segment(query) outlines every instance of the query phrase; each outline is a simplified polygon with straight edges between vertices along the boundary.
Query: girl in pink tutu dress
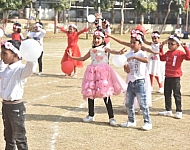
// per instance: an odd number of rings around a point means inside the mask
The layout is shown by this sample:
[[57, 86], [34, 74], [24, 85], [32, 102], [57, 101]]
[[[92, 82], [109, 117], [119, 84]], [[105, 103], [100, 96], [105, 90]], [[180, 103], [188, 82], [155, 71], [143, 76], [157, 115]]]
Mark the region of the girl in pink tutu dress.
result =
[[83, 61], [88, 60], [86, 59], [91, 58], [92, 61], [85, 71], [82, 83], [82, 90], [83, 98], [88, 101], [88, 109], [89, 111], [87, 116], [82, 120], [85, 122], [90, 122], [94, 121], [94, 99], [97, 98], [103, 98], [108, 112], [109, 118], [109, 124], [113, 126], [116, 126], [116, 120], [115, 122], [113, 111], [112, 104], [110, 96], [115, 95], [117, 95], [125, 92], [127, 86], [125, 82], [108, 64], [108, 58], [107, 56], [108, 52], [114, 54], [122, 54], [126, 51], [123, 49], [120, 51], [115, 51], [105, 47], [106, 43], [105, 42], [105, 34], [103, 30], [101, 29], [96, 29], [98, 30], [94, 31], [93, 38], [93, 45], [92, 47], [85, 56], [81, 57], [74, 57], [69, 54], [68, 54], [70, 58], [75, 59], [73, 60]]

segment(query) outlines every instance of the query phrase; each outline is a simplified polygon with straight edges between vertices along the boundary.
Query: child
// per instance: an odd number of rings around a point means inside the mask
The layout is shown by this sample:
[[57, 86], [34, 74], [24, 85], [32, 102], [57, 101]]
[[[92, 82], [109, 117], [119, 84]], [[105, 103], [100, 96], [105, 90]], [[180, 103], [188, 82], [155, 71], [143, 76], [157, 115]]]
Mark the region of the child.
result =
[[108, 60], [107, 53], [109, 52], [115, 54], [122, 54], [126, 51], [122, 50], [118, 52], [111, 50], [110, 49], [105, 47], [106, 44], [104, 40], [105, 36], [104, 30], [100, 29], [94, 32], [93, 37], [93, 45], [92, 47], [86, 55], [82, 57], [75, 57], [68, 54], [70, 58], [80, 61], [84, 61], [91, 57], [92, 61], [90, 65], [86, 69], [82, 83], [82, 92], [84, 100], [88, 99], [88, 106], [89, 114], [82, 120], [85, 122], [90, 122], [94, 121], [94, 99], [97, 98], [103, 98], [108, 112], [109, 118], [109, 124], [112, 126], [116, 126], [116, 120], [115, 122], [113, 111], [112, 104], [110, 96], [114, 95], [118, 95], [126, 90], [126, 84], [123, 80], [108, 64]]
[[20, 43], [23, 39], [24, 41], [24, 38], [21, 32], [21, 24], [19, 23], [14, 23], [13, 26], [13, 33], [11, 34], [7, 34], [4, 30], [4, 35], [9, 38], [12, 38], [12, 40], [18, 40]]
[[[148, 74], [148, 70], [146, 67], [145, 74], [146, 75], [145, 78], [146, 89], [147, 103], [149, 107], [152, 107], [152, 101], [151, 94], [151, 90], [148, 90], [151, 88], [150, 79], [147, 74]], [[108, 34], [107, 36], [111, 37], [112, 39], [121, 44], [126, 46], [131, 47], [131, 43], [124, 41], [121, 40], [116, 38], [116, 37], [113, 36]], [[141, 45], [141, 50], [146, 51], [150, 53], [159, 54], [159, 52], [156, 52], [152, 50], [149, 48], [142, 46]], [[137, 111], [137, 113], [141, 114], [141, 110], [139, 109], [139, 105], [137, 100], [135, 97], [134, 107]], [[133, 30], [131, 31], [131, 35], [134, 34], [139, 34], [143, 36], [144, 37], [142, 32], [138, 30]], [[126, 95], [125, 93], [124, 103], [126, 103], [127, 99]], [[128, 76], [127, 75], [126, 80], [127, 85], [129, 81]], [[128, 66], [123, 69], [126, 71], [128, 70], [125, 70], [129, 67]], [[144, 40], [144, 39], [145, 38], [141, 39]], [[132, 48], [131, 51], [133, 51]], [[125, 111], [126, 113], [126, 110]]]
[[77, 43], [79, 38], [79, 35], [83, 33], [88, 31], [88, 29], [86, 27], [82, 30], [81, 31], [77, 31], [77, 26], [73, 24], [70, 24], [69, 27], [68, 31], [62, 27], [57, 26], [57, 28], [58, 28], [63, 32], [67, 34], [68, 40], [68, 45], [63, 56], [62, 60], [61, 61], [61, 65], [64, 61], [68, 61], [68, 60], [73, 62], [74, 66], [74, 70], [73, 74], [69, 74], [69, 76], [77, 76], [76, 67], [83, 67], [83, 65], [81, 61], [73, 60], [69, 58], [67, 53], [70, 51], [72, 54], [72, 56], [79, 57], [81, 56], [81, 53], [79, 47]]
[[[150, 54], [149, 58], [147, 59], [149, 60], [147, 64], [147, 67], [149, 72], [151, 84], [152, 89], [150, 90], [153, 91], [153, 77], [154, 75], [156, 79], [159, 86], [159, 91], [157, 92], [161, 93], [165, 92], [164, 91], [162, 83], [164, 79], [164, 74], [165, 68], [163, 62], [160, 61], [160, 59], [159, 54]], [[156, 52], [159, 52], [160, 42], [159, 44], [160, 34], [158, 31], [154, 31], [151, 36], [152, 40], [152, 42], [147, 42], [149, 41], [144, 40], [144, 43], [151, 46], [152, 50]]]
[[[25, 116], [26, 110], [24, 104], [22, 100], [24, 84], [26, 83], [27, 79], [32, 73], [32, 71], [34, 64], [33, 62], [27, 62], [25, 66], [21, 62], [21, 57], [19, 49], [20, 45], [20, 42], [16, 40], [9, 40], [1, 45], [1, 58], [0, 65], [1, 91], [0, 96], [2, 99], [2, 115], [4, 127], [4, 138], [6, 142], [6, 146], [5, 148], [6, 150], [11, 149], [11, 150], [15, 149], [15, 142], [18, 150], [28, 150], [27, 141], [27, 139], [25, 135], [26, 132], [24, 123], [25, 121]], [[5, 64], [9, 65], [6, 67], [4, 67], [4, 63]]]
[[135, 96], [136, 96], [142, 112], [144, 120], [144, 124], [142, 127], [143, 130], [150, 130], [152, 129], [152, 125], [151, 120], [149, 114], [149, 109], [147, 103], [147, 99], [145, 83], [145, 76], [146, 64], [148, 61], [147, 57], [145, 52], [141, 50], [141, 48], [143, 41], [143, 35], [142, 35], [137, 32], [135, 32], [131, 34], [131, 48], [132, 50], [127, 54], [126, 55], [128, 63], [129, 64], [124, 67], [129, 67], [130, 71], [126, 71], [128, 74], [128, 78], [129, 80], [126, 94], [127, 98], [126, 104], [128, 115], [128, 120], [126, 123], [122, 123], [120, 127], [127, 127], [127, 128], [136, 126], [135, 114], [134, 109], [134, 100]]
[[[160, 112], [157, 114], [167, 116], [172, 116], [172, 96], [171, 98], [172, 90], [174, 96], [176, 107], [176, 113], [175, 118], [180, 119], [182, 118], [181, 99], [181, 93], [180, 89], [181, 87], [180, 82], [180, 78], [182, 75], [182, 73], [181, 66], [184, 59], [186, 60], [190, 60], [190, 53], [188, 48], [185, 43], [181, 43], [178, 37], [173, 35], [171, 35], [168, 40], [168, 48], [169, 50], [164, 54], [162, 44], [160, 47], [160, 60], [162, 61], [166, 61], [166, 63], [165, 68], [166, 66], [165, 73], [164, 89], [165, 103], [165, 107], [166, 111]], [[180, 43], [183, 48], [184, 48], [185, 52], [178, 50]]]
[[[43, 49], [43, 39], [46, 33], [46, 32], [43, 28], [43, 24], [40, 22], [36, 22], [34, 26], [30, 28], [29, 29], [28, 33], [27, 34], [27, 38], [33, 38], [33, 39], [38, 41], [40, 43], [42, 52], [41, 53], [40, 57], [38, 59], [39, 70], [38, 75], [42, 75], [42, 65]], [[33, 73], [37, 72], [36, 71], [37, 65], [36, 63], [36, 67], [34, 67]]]

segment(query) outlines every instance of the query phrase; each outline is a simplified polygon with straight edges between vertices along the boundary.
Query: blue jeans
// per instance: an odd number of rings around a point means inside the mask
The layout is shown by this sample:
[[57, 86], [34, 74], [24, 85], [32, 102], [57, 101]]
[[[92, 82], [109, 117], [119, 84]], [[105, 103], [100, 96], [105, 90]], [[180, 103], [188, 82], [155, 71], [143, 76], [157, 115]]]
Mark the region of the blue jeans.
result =
[[126, 92], [127, 96], [126, 94], [127, 98], [127, 101], [125, 105], [126, 105], [128, 114], [128, 121], [130, 122], [134, 122], [135, 120], [134, 101], [134, 98], [137, 97], [138, 102], [140, 106], [140, 108], [143, 114], [144, 122], [145, 123], [151, 123], [151, 120], [149, 114], [149, 108], [146, 101], [146, 95], [145, 80], [143, 79], [139, 79], [132, 82], [131, 81], [128, 83], [127, 94]]

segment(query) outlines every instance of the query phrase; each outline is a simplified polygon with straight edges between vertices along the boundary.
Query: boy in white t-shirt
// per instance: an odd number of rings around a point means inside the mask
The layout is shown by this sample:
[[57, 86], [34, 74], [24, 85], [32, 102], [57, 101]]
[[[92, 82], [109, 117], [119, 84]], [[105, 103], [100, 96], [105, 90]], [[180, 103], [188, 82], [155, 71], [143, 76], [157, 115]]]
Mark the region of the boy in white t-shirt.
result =
[[143, 41], [143, 35], [136, 31], [131, 34], [131, 49], [133, 50], [126, 54], [127, 59], [128, 63], [124, 67], [125, 70], [128, 74], [128, 80], [129, 78], [128, 86], [126, 94], [127, 100], [125, 106], [126, 104], [128, 115], [128, 121], [124, 123], [121, 124], [121, 127], [135, 127], [136, 125], [135, 115], [134, 106], [134, 98], [137, 97], [138, 102], [142, 111], [144, 120], [144, 124], [142, 127], [143, 130], [150, 130], [152, 129], [152, 125], [151, 120], [149, 114], [149, 107], [148, 107], [146, 99], [147, 99], [146, 93], [145, 80], [145, 75], [146, 65], [148, 61], [148, 60], [147, 56], [145, 52], [141, 50], [141, 48]]

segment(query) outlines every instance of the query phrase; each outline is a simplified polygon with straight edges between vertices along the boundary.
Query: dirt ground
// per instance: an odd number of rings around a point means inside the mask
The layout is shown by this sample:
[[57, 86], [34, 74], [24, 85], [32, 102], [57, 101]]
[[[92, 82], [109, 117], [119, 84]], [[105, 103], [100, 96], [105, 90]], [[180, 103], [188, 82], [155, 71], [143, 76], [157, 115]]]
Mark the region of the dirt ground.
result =
[[[104, 102], [100, 99], [96, 99], [95, 104], [95, 121], [92, 123], [83, 123], [82, 120], [87, 114], [87, 103], [82, 99], [81, 90], [81, 82], [86, 66], [90, 63], [90, 59], [84, 62], [84, 67], [77, 70], [78, 74], [77, 77], [64, 77], [60, 65], [61, 58], [67, 45], [67, 40], [64, 35], [63, 38], [57, 38], [53, 35], [48, 34], [44, 40], [43, 74], [42, 76], [34, 75], [28, 78], [28, 81], [25, 86], [25, 91], [23, 99], [25, 103], [27, 111], [26, 118], [26, 126], [29, 150], [98, 150], [154, 150], [189, 150], [190, 146], [189, 138], [190, 139], [189, 125], [190, 123], [190, 86], [189, 76], [190, 70], [189, 66], [190, 62], [184, 61], [183, 64], [183, 75], [181, 79], [182, 89], [181, 87], [183, 107], [183, 118], [179, 120], [172, 117], [167, 117], [157, 116], [158, 112], [164, 110], [164, 98], [163, 94], [157, 93], [158, 87], [154, 79], [154, 91], [152, 94], [152, 108], [150, 108], [150, 113], [153, 125], [153, 129], [149, 131], [143, 131], [140, 129], [143, 124], [143, 120], [142, 115], [136, 115], [137, 121], [137, 128], [123, 128], [119, 127], [119, 124], [127, 121], [127, 114], [124, 112], [125, 108], [123, 104], [124, 94], [111, 97], [113, 105], [115, 117], [118, 125], [117, 127], [111, 127], [108, 123], [108, 117]], [[80, 36], [80, 38], [78, 43], [84, 56], [91, 46], [92, 40], [90, 34], [87, 40], [85, 34]], [[0, 119], [0, 149], [3, 150], [5, 143], [3, 137], [3, 128], [2, 119]], [[119, 74], [125, 81], [126, 75], [122, 68], [118, 68], [110, 64]], [[123, 46], [111, 40], [111, 48], [119, 50], [124, 47]], [[118, 36], [118, 38], [129, 41], [129, 36], [124, 35], [122, 36]], [[175, 113], [175, 104], [173, 98], [173, 113]], [[147, 39], [150, 40], [150, 35], [147, 35]], [[163, 38], [167, 37], [169, 35], [164, 35]]]

